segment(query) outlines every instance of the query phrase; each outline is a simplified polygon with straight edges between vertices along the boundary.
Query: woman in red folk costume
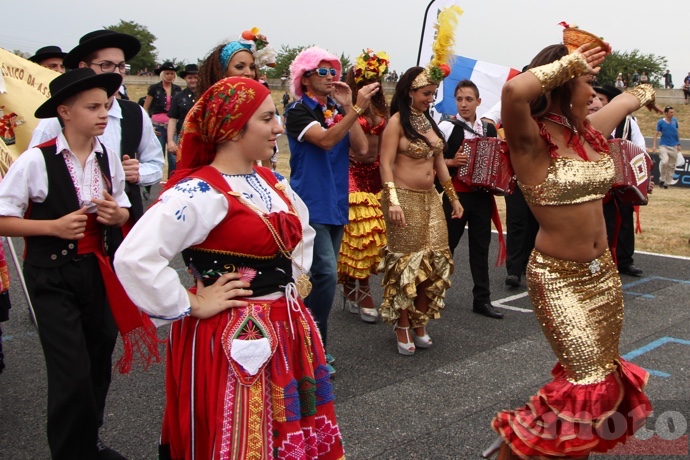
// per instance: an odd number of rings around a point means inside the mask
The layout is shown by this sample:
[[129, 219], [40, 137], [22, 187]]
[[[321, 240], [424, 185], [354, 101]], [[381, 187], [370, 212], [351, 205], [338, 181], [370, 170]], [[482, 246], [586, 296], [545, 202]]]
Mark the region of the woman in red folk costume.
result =
[[[271, 157], [278, 133], [282, 133], [269, 90], [254, 80], [232, 76], [216, 83], [198, 100], [185, 119], [178, 169], [159, 199], [132, 230], [118, 251], [115, 264], [119, 277], [137, 305], [159, 325], [172, 323], [167, 351], [166, 404], [161, 440], [161, 459], [243, 459], [252, 458], [343, 459], [343, 448], [333, 406], [333, 394], [321, 340], [315, 324], [302, 301], [311, 287], [306, 274], [311, 266], [314, 232], [308, 224], [308, 210], [281, 175], [253, 164]], [[187, 291], [169, 262], [180, 251], [197, 284]]]
[[[363, 321], [372, 323], [377, 321], [378, 315], [369, 287], [369, 276], [375, 272], [381, 258], [378, 251], [386, 244], [385, 231], [385, 222], [379, 201], [382, 188], [379, 167], [380, 148], [383, 131], [390, 116], [389, 109], [384, 93], [381, 91], [372, 97], [371, 105], [359, 116], [358, 121], [363, 129], [368, 141], [368, 148], [366, 154], [358, 155], [350, 149], [349, 188], [349, 223], [345, 228], [338, 261], [339, 283], [343, 284], [344, 292], [344, 303], [351, 313], [358, 313]], [[346, 80], [352, 91], [352, 99], [356, 101], [358, 90], [371, 83], [380, 82], [388, 70], [389, 59], [385, 52], [374, 53], [370, 48], [357, 57], [357, 62], [347, 73]]]
[[654, 107], [654, 92], [650, 85], [641, 85], [619, 96], [605, 107], [588, 116], [588, 104], [596, 95], [591, 84], [610, 47], [594, 35], [569, 27], [564, 32], [564, 45], [548, 46], [534, 58], [527, 71], [505, 84], [502, 95], [502, 117], [511, 159], [520, 187], [540, 227], [527, 269], [528, 288], [535, 315], [558, 360], [552, 372], [553, 380], [540, 389], [523, 408], [499, 412], [491, 424], [501, 437], [484, 455], [500, 450], [499, 459], [588, 458], [591, 452], [606, 452], [629, 437], [644, 424], [651, 411], [651, 404], [643, 392], [648, 376], [646, 371], [622, 359], [618, 351], [623, 317], [623, 299], [620, 279], [608, 248], [601, 200], [613, 184], [614, 168], [603, 133], [610, 133], [627, 114], [644, 106]]

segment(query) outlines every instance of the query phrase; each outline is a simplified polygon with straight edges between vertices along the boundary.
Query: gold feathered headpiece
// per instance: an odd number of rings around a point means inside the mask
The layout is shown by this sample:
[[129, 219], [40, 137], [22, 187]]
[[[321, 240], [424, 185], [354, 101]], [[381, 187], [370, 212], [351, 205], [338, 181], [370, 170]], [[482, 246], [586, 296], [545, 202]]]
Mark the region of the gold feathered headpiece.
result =
[[454, 39], [454, 32], [463, 11], [459, 6], [453, 5], [443, 10], [439, 13], [435, 27], [436, 31], [436, 37], [432, 47], [433, 56], [429, 64], [415, 79], [412, 85], [412, 89], [417, 89], [431, 84], [438, 85], [444, 78], [450, 74], [450, 61], [453, 55], [455, 42]]

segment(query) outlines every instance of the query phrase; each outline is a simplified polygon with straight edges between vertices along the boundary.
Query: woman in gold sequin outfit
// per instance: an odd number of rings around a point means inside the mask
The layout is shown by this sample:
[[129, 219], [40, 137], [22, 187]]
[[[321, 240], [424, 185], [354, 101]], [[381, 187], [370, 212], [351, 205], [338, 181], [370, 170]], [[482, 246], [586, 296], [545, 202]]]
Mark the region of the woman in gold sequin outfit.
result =
[[[368, 148], [364, 154], [358, 154], [350, 148], [349, 183], [349, 224], [345, 226], [337, 267], [339, 281], [343, 286], [344, 302], [350, 312], [359, 314], [362, 321], [372, 323], [377, 321], [378, 313], [371, 295], [369, 284], [370, 275], [374, 273], [381, 259], [380, 250], [386, 243], [384, 217], [381, 208], [380, 199], [382, 187], [379, 169], [379, 158], [382, 135], [390, 115], [384, 91], [379, 91], [372, 97], [370, 106], [357, 118], [366, 136]], [[356, 64], [347, 72], [346, 81], [352, 91], [353, 104], [356, 100], [359, 89], [374, 82], [380, 82], [388, 70], [388, 57], [385, 52], [374, 52], [369, 48], [357, 57]]]
[[527, 71], [508, 82], [503, 88], [502, 115], [512, 163], [523, 193], [540, 227], [527, 270], [528, 289], [538, 321], [559, 362], [552, 371], [553, 380], [546, 385], [522, 408], [498, 413], [491, 424], [500, 437], [493, 450], [501, 452], [499, 458], [587, 458], [591, 452], [605, 452], [624, 441], [643, 425], [652, 407], [643, 392], [648, 376], [646, 371], [621, 359], [618, 348], [623, 316], [623, 301], [620, 280], [608, 249], [601, 199], [612, 186], [614, 169], [602, 131], [609, 134], [627, 114], [653, 102], [654, 92], [648, 84], [639, 86], [588, 117], [588, 102], [595, 98], [592, 81], [610, 47], [592, 35], [583, 46], [571, 45], [566, 33], [565, 45], [553, 45], [544, 49], [534, 58]]
[[384, 272], [383, 284], [384, 288], [381, 316], [384, 320], [395, 325], [399, 353], [410, 356], [418, 348], [428, 348], [433, 343], [425, 330], [429, 318], [439, 318], [453, 269], [444, 214], [439, 197], [434, 188], [434, 180], [436, 173], [453, 205], [453, 217], [459, 218], [463, 210], [452, 186], [452, 182], [442, 155], [445, 144], [443, 135], [429, 114], [429, 109], [439, 82], [430, 75], [428, 68], [414, 67], [405, 72], [398, 83], [391, 104], [391, 119], [384, 133], [381, 150], [381, 178], [384, 185], [383, 210], [386, 221], [387, 248], [378, 270]]

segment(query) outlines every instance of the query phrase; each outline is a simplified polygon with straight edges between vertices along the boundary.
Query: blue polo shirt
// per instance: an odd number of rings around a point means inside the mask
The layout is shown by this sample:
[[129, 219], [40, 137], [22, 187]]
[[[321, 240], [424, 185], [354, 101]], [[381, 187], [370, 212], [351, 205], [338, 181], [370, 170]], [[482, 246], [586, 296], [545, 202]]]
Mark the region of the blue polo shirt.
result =
[[657, 124], [656, 130], [661, 133], [660, 144], [658, 145], [666, 146], [675, 147], [679, 144], [678, 125], [678, 121], [674, 116], [668, 124], [664, 118], [660, 119]]
[[[309, 210], [309, 219], [311, 223], [334, 225], [345, 225], [349, 223], [348, 181], [349, 159], [349, 133], [332, 149], [327, 151], [304, 140], [304, 134], [316, 124], [326, 129], [325, 119], [320, 104], [305, 95], [301, 99], [290, 105], [285, 112], [285, 125], [291, 154], [290, 159], [291, 174], [290, 185], [305, 203]], [[344, 116], [343, 110], [334, 100], [329, 98], [327, 106], [334, 106]]]

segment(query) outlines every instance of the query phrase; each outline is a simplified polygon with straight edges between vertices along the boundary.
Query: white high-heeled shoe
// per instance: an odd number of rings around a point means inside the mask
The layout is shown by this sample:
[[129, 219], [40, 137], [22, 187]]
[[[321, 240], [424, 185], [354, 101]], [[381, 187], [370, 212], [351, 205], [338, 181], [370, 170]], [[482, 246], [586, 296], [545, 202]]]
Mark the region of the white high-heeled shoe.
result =
[[365, 298], [368, 297], [371, 299], [371, 294], [368, 288], [368, 285], [365, 285], [367, 289], [363, 289], [361, 284], [358, 283], [356, 293], [357, 303], [359, 310], [360, 319], [365, 322], [370, 323], [376, 323], [379, 317], [379, 313], [377, 309], [373, 308], [363, 307], [360, 302]]
[[421, 335], [413, 334], [414, 343], [417, 348], [429, 348], [433, 345], [433, 341], [432, 340], [426, 331], [426, 329], [424, 326], [424, 335]]
[[406, 338], [409, 340], [410, 334], [410, 326], [406, 327], [398, 326], [397, 321], [394, 327], [394, 332], [396, 335], [397, 348], [399, 353], [403, 355], [410, 356], [415, 353], [415, 346], [413, 342], [400, 342], [397, 338], [397, 330], [401, 330], [405, 331]]
[[503, 439], [500, 436], [496, 438], [496, 439], [487, 449], [482, 452], [481, 456], [484, 458], [490, 458], [497, 454], [501, 448], [501, 447], [503, 443]]

